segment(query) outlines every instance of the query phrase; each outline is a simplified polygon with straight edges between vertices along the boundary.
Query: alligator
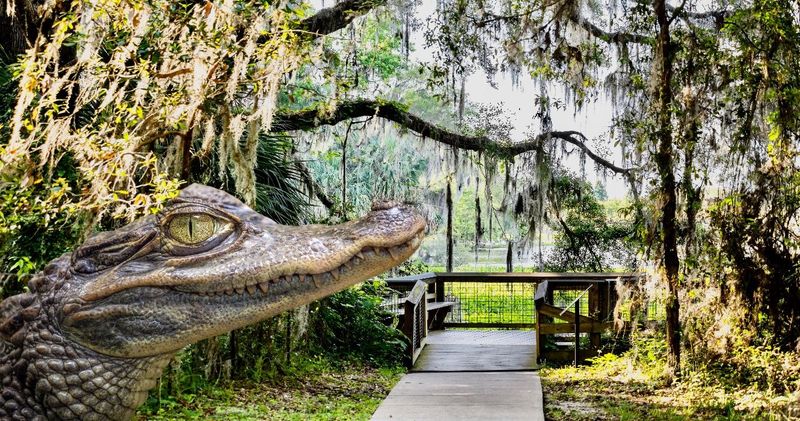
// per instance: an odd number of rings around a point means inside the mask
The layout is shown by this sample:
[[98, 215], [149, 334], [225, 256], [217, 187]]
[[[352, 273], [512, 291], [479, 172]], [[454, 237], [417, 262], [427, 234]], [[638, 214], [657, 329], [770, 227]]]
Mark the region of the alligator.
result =
[[169, 362], [180, 349], [192, 343], [240, 328], [324, 297], [390, 269], [412, 256], [424, 236], [425, 220], [408, 205], [389, 202], [377, 203], [365, 217], [338, 225], [283, 226], [254, 211], [229, 194], [207, 186], [192, 183], [156, 214], [147, 215], [117, 230], [94, 234], [75, 250], [52, 261], [28, 282], [28, 292], [9, 297], [0, 303], [0, 377], [3, 383], [0, 398], [0, 419], [39, 420], [51, 419], [122, 420], [131, 419]]

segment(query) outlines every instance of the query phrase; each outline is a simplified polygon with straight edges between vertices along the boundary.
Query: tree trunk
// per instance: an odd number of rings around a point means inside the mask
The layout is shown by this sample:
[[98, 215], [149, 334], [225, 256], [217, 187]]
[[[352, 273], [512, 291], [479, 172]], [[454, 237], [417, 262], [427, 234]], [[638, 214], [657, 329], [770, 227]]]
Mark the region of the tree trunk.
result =
[[238, 330], [232, 330], [229, 335], [229, 356], [231, 371], [231, 378], [237, 376], [240, 371], [240, 365], [238, 355], [238, 347], [239, 349], [238, 340]]
[[446, 190], [447, 225], [446, 226], [446, 243], [447, 241], [446, 250], [447, 255], [446, 272], [453, 272], [453, 244], [452, 221], [453, 206], [452, 197], [451, 181], [448, 179]]
[[680, 334], [678, 291], [679, 273], [679, 259], [677, 247], [676, 216], [677, 205], [673, 155], [674, 151], [671, 121], [672, 117], [670, 103], [673, 96], [672, 91], [673, 64], [674, 52], [670, 37], [670, 32], [665, 0], [656, 0], [653, 5], [659, 27], [655, 56], [658, 84], [655, 91], [657, 127], [656, 137], [657, 145], [656, 162], [660, 179], [659, 188], [662, 202], [661, 213], [661, 222], [663, 249], [662, 271], [667, 280], [668, 292], [666, 307], [666, 333], [668, 348], [668, 363], [673, 375], [680, 375]]
[[351, 130], [352, 126], [352, 120], [348, 125], [342, 145], [341, 171], [342, 177], [342, 193], [341, 216], [344, 221], [348, 221], [347, 212], [347, 171], [346, 167], [347, 157], [347, 147], [349, 134]]
[[465, 84], [466, 76], [462, 74], [461, 81], [459, 98], [458, 109], [458, 114], [459, 122], [463, 122], [464, 113], [465, 107]]

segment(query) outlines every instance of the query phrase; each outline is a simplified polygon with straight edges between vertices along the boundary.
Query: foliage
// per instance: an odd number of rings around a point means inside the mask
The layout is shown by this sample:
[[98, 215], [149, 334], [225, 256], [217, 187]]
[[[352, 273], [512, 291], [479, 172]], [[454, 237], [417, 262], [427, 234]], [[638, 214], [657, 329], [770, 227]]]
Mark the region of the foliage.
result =
[[[3, 200], [3, 214], [12, 219], [16, 213], [55, 222], [75, 219], [97, 221], [105, 215], [128, 221], [141, 213], [157, 209], [160, 203], [174, 195], [181, 179], [189, 178], [190, 146], [194, 140], [200, 143], [195, 155], [203, 158], [216, 150], [219, 172], [224, 177], [230, 167], [237, 192], [248, 202], [255, 202], [253, 167], [257, 160], [258, 133], [270, 128], [276, 90], [283, 75], [298, 64], [298, 40], [288, 28], [305, 14], [303, 7], [267, 6], [257, 2], [200, 7], [172, 2], [74, 2], [53, 22], [51, 37], [38, 48], [31, 48], [12, 69], [16, 99], [2, 123], [4, 139], [1, 145]], [[7, 227], [8, 235], [16, 237], [23, 233]], [[74, 171], [67, 178], [60, 174], [66, 168]], [[27, 198], [28, 204], [15, 201]]]
[[410, 201], [419, 196], [418, 181], [428, 165], [426, 159], [408, 159], [416, 153], [414, 145], [397, 136], [384, 136], [381, 132], [364, 128], [363, 131], [346, 132], [347, 139], [338, 132], [333, 137], [338, 141], [332, 148], [319, 154], [308, 165], [328, 196], [336, 198], [341, 207], [342, 165], [342, 154], [345, 147], [347, 156], [345, 164], [347, 180], [347, 204], [348, 214], [362, 214], [370, 210], [373, 202], [379, 200]]
[[[297, 65], [300, 43], [289, 27], [305, 16], [304, 7], [267, 6], [257, 2], [199, 6], [170, 2], [92, 2], [76, 1], [63, 4], [67, 9], [54, 20], [50, 37], [37, 48], [31, 48], [16, 64], [4, 64], [0, 73], [3, 113], [0, 123], [2, 167], [0, 171], [0, 240], [0, 271], [28, 274], [85, 237], [99, 222], [106, 229], [158, 209], [165, 200], [175, 196], [182, 180], [192, 179], [191, 165], [203, 167], [203, 158], [213, 158], [219, 178], [231, 184], [243, 199], [252, 203], [271, 193], [256, 189], [253, 168], [259, 159], [258, 135], [269, 128], [277, 86], [283, 75]], [[21, 284], [17, 281], [10, 291], [18, 291]]]
[[631, 221], [618, 215], [609, 216], [595, 195], [594, 188], [587, 182], [569, 173], [556, 174], [550, 185], [554, 212], [555, 250], [549, 257], [546, 266], [552, 271], [579, 271], [600, 272], [621, 269], [632, 270], [636, 266], [634, 252], [636, 248], [632, 241], [633, 233]]
[[406, 345], [405, 337], [396, 329], [385, 323], [387, 319], [391, 320], [393, 316], [381, 307], [382, 298], [385, 294], [386, 284], [378, 280], [363, 283], [358, 288], [351, 288], [324, 299], [312, 305], [310, 316], [309, 340], [311, 350], [334, 356], [357, 358], [376, 366], [391, 366], [400, 364], [404, 355], [403, 350]]
[[[591, 360], [590, 366], [578, 368], [566, 367], [546, 367], [540, 371], [546, 396], [545, 411], [547, 417], [557, 420], [620, 419], [743, 419], [784, 419], [797, 411], [797, 397], [794, 393], [800, 380], [800, 373], [797, 369], [798, 355], [760, 346], [739, 348], [737, 354], [713, 363], [696, 366], [677, 381], [670, 382], [665, 365], [666, 343], [660, 335], [645, 331], [633, 337], [633, 347], [621, 355], [605, 354]], [[697, 360], [688, 363], [697, 364]]]
[[396, 369], [376, 369], [353, 363], [321, 358], [307, 360], [290, 375], [268, 382], [237, 381], [206, 385], [192, 393], [177, 397], [152, 395], [139, 411], [140, 415], [149, 420], [199, 419], [236, 420], [266, 419], [275, 420], [368, 420], [383, 398], [399, 379], [403, 371]]

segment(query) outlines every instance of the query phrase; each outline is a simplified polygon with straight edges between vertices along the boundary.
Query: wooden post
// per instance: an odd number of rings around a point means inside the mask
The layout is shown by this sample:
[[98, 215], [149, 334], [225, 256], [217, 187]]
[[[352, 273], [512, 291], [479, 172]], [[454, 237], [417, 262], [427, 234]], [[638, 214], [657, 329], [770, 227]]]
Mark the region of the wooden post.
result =
[[[603, 297], [605, 291], [601, 287], [601, 283], [595, 283], [588, 293], [588, 316], [592, 317], [592, 318], [601, 322], [605, 321], [603, 314], [603, 302], [600, 297]], [[601, 333], [592, 328], [592, 332], [589, 334], [591, 346], [594, 350], [599, 350], [601, 343]]]
[[513, 272], [513, 257], [512, 242], [508, 241], [506, 260], [506, 272]]
[[574, 324], [575, 334], [574, 357], [574, 366], [578, 367], [579, 363], [580, 353], [580, 300], [576, 300], [574, 306], [575, 320]]
[[453, 272], [453, 244], [452, 221], [453, 207], [452, 196], [451, 181], [448, 179], [446, 191], [447, 222], [446, 228], [447, 256], [446, 272]]

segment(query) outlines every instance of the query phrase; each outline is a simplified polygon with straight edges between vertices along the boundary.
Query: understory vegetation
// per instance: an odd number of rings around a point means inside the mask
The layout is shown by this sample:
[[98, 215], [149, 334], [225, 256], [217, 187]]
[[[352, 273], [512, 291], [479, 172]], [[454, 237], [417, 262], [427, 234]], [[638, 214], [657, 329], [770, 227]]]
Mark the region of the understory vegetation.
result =
[[269, 380], [232, 380], [175, 395], [164, 395], [152, 394], [146, 404], [139, 412], [141, 419], [153, 420], [196, 419], [229, 420], [242, 420], [265, 419], [280, 421], [323, 420], [368, 420], [404, 371], [399, 368], [384, 368], [378, 369], [358, 363], [338, 360], [323, 357], [315, 359], [304, 359], [285, 374]]
[[692, 367], [677, 381], [666, 375], [668, 371], [665, 365], [667, 348], [663, 336], [652, 330], [644, 330], [634, 335], [631, 349], [619, 355], [608, 353], [592, 359], [587, 366], [545, 367], [540, 370], [545, 397], [545, 415], [550, 420], [638, 420], [642, 419], [665, 420], [699, 419], [720, 420], [773, 420], [796, 419], [800, 414], [800, 397], [797, 392], [800, 386], [800, 359], [796, 353], [781, 351], [769, 345], [756, 345], [739, 348], [727, 358], [711, 361], [702, 356], [689, 357], [687, 362]]

